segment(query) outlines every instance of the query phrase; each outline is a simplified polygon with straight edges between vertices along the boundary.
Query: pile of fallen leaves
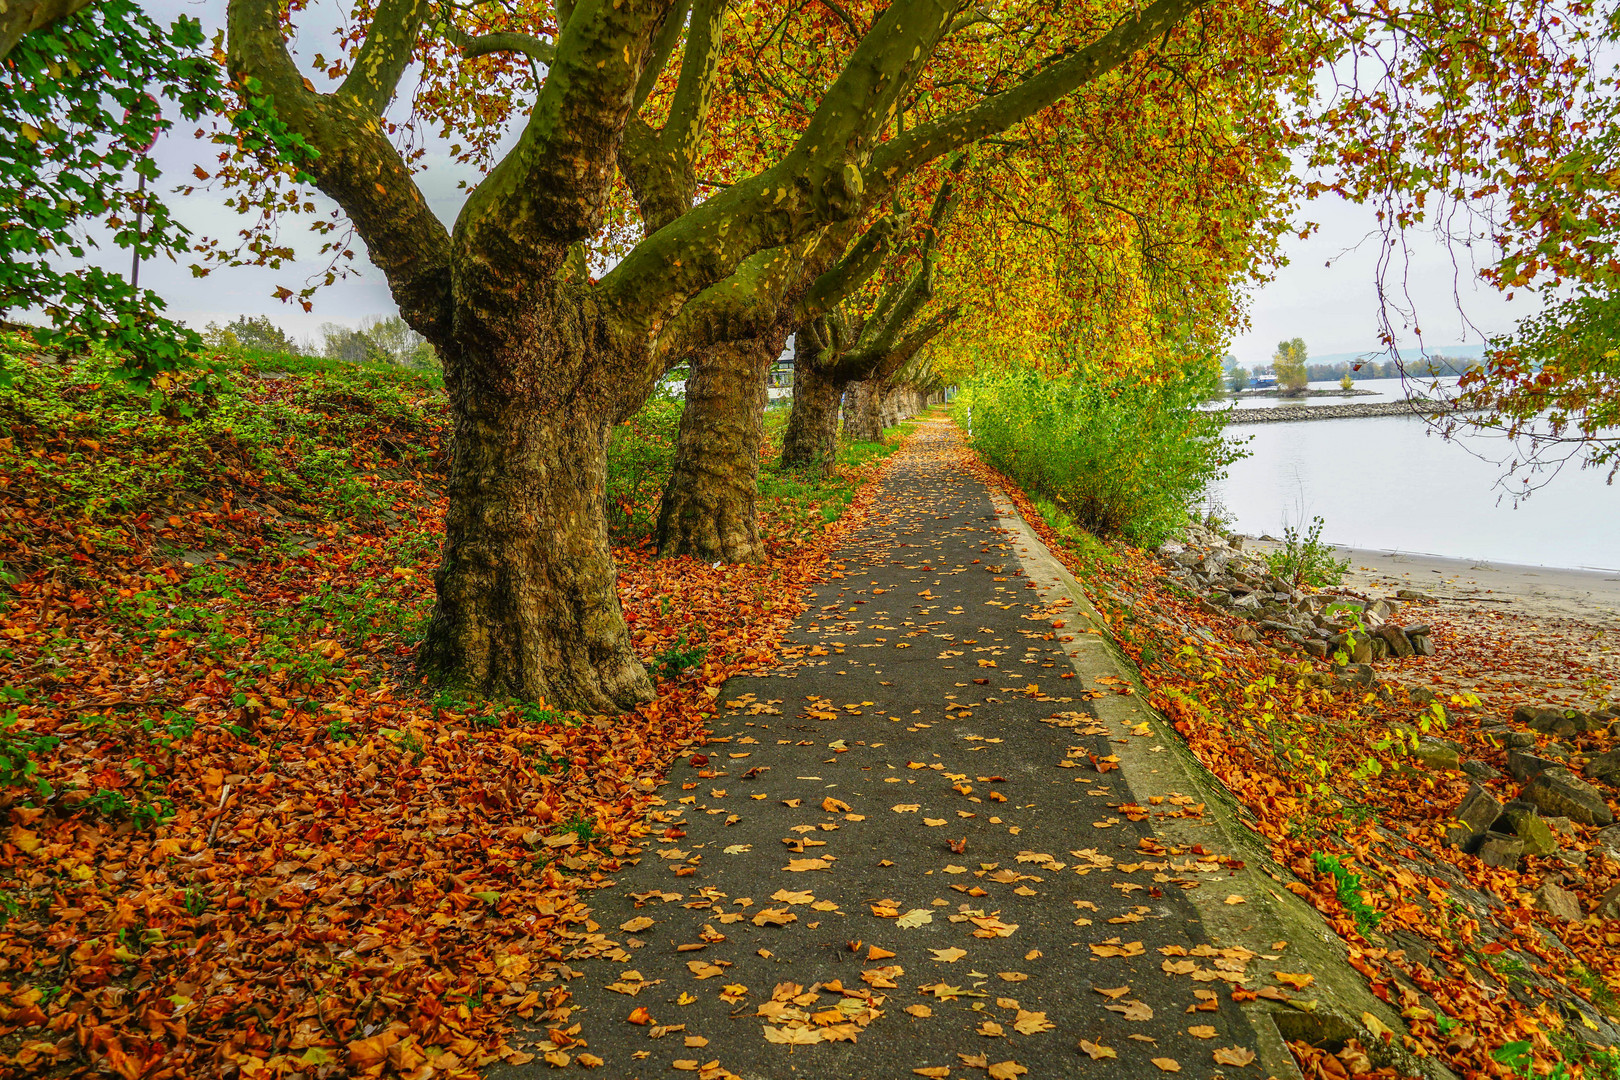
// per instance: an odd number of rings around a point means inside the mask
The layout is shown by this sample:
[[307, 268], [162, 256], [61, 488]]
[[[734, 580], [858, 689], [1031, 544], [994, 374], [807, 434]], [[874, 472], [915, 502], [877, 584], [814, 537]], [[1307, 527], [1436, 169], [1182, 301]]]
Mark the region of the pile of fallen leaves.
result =
[[[1519, 870], [1493, 867], [1442, 842], [1447, 825], [1472, 781], [1464, 774], [1424, 768], [1402, 751], [1397, 729], [1427, 730], [1436, 710], [1406, 688], [1424, 686], [1444, 704], [1445, 736], [1464, 745], [1467, 755], [1505, 771], [1505, 745], [1481, 729], [1521, 704], [1590, 703], [1599, 692], [1612, 693], [1620, 672], [1592, 659], [1593, 648], [1572, 649], [1569, 635], [1521, 630], [1506, 649], [1500, 613], [1432, 618], [1440, 654], [1379, 664], [1384, 692], [1335, 680], [1330, 665], [1262, 643], [1242, 644], [1231, 633], [1240, 620], [1200, 608], [1196, 598], [1175, 587], [1152, 556], [1127, 546], [1054, 531], [1017, 485], [976, 460], [969, 466], [1008, 494], [1044, 541], [1087, 586], [1123, 649], [1137, 662], [1152, 705], [1173, 722], [1198, 757], [1244, 804], [1250, 825], [1271, 843], [1273, 858], [1298, 876], [1287, 887], [1313, 904], [1348, 944], [1352, 963], [1408, 1023], [1407, 1047], [1469, 1077], [1517, 1077], [1532, 1062], [1556, 1062], [1568, 1077], [1620, 1076], [1620, 1058], [1601, 1036], [1620, 1020], [1620, 924], [1591, 915], [1580, 923], [1561, 922], [1536, 902], [1530, 891], [1549, 879], [1574, 892], [1587, 912], [1620, 880], [1620, 867], [1593, 842], [1594, 828], [1576, 825], [1565, 846], [1590, 855], [1579, 868], [1551, 859], [1526, 858]], [[1295, 1049], [1307, 1077], [1383, 1076], [1363, 1048], [1353, 1043], [1335, 1055], [1302, 1044]], [[1583, 753], [1613, 749], [1610, 735], [1582, 735]], [[1512, 782], [1503, 778], [1497, 797], [1511, 798]], [[1341, 874], [1323, 866], [1325, 854], [1337, 859]]]
[[[621, 597], [642, 658], [665, 674], [656, 700], [623, 717], [579, 716], [532, 703], [469, 703], [424, 687], [410, 669], [412, 643], [429, 610], [443, 515], [444, 407], [433, 380], [336, 367], [302, 374], [233, 367], [157, 410], [88, 367], [62, 368], [28, 357], [0, 412], [0, 809], [6, 814], [0, 873], [0, 1058], [6, 1075], [230, 1076], [467, 1075], [492, 1061], [530, 1058], [503, 1040], [516, 1019], [565, 1018], [570, 959], [593, 954], [603, 938], [583, 899], [636, 853], [647, 830], [645, 794], [675, 754], [698, 738], [726, 677], [774, 660], [777, 643], [852, 517], [807, 529], [796, 509], [765, 566], [724, 568], [621, 549]], [[880, 471], [876, 460], [838, 479], [848, 489]]]

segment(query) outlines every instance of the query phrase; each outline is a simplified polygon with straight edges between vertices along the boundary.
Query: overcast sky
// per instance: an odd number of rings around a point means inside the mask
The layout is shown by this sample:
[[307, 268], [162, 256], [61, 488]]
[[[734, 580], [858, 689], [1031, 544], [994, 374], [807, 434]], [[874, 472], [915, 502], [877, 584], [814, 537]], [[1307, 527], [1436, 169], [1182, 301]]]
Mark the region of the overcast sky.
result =
[[[1231, 351], [1249, 367], [1267, 362], [1278, 341], [1302, 336], [1312, 356], [1378, 348], [1376, 262], [1379, 240], [1372, 211], [1329, 197], [1305, 205], [1301, 216], [1322, 226], [1307, 240], [1290, 239], [1284, 247], [1290, 262], [1251, 299], [1251, 328], [1232, 343]], [[394, 314], [395, 308], [380, 274], [365, 260], [363, 244], [357, 243], [356, 274], [317, 293], [312, 313], [272, 297], [278, 284], [296, 289], [325, 266], [315, 258], [319, 242], [294, 220], [282, 238], [300, 251], [301, 261], [283, 269], [223, 268], [200, 280], [193, 277], [187, 263], [162, 260], [142, 265], [141, 283], [166, 298], [170, 314], [196, 327], [244, 314], [267, 315], [295, 338], [315, 337], [323, 321], [355, 325], [368, 316]], [[1425, 234], [1410, 239], [1412, 261], [1405, 279], [1428, 347], [1436, 349], [1479, 343], [1482, 335], [1503, 332], [1536, 307], [1533, 299], [1523, 295], [1512, 302], [1476, 283], [1470, 267], [1454, 268], [1450, 252]], [[477, 180], [475, 173], [448, 160], [441, 145], [430, 143], [426, 169], [416, 177], [433, 209], [447, 224], [453, 221], [464, 197], [457, 182]], [[231, 239], [242, 224], [219, 192], [200, 191], [190, 197], [168, 196], [175, 215], [198, 235]], [[169, 185], [189, 176], [194, 165], [211, 167], [216, 149], [192, 137], [192, 125], [179, 124], [153, 149]], [[200, 19], [210, 34], [223, 23], [224, 0], [152, 0], [145, 6], [160, 21], [184, 13]], [[127, 273], [128, 253], [104, 249], [95, 261]], [[331, 40], [312, 30], [304, 31], [305, 58]]]

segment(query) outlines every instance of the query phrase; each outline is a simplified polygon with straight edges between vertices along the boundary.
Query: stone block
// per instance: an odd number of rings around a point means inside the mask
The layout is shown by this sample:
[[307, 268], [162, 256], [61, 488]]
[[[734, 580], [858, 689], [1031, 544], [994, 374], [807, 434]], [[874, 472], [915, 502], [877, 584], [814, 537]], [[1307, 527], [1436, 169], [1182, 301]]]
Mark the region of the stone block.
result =
[[1601, 792], [1562, 766], [1543, 770], [1523, 788], [1521, 797], [1535, 805], [1545, 816], [1566, 816], [1582, 824], [1607, 826], [1614, 823], [1614, 816]]
[[1461, 850], [1471, 850], [1501, 815], [1502, 804], [1479, 784], [1473, 784], [1453, 815], [1453, 822], [1447, 830], [1445, 837], [1448, 845]]

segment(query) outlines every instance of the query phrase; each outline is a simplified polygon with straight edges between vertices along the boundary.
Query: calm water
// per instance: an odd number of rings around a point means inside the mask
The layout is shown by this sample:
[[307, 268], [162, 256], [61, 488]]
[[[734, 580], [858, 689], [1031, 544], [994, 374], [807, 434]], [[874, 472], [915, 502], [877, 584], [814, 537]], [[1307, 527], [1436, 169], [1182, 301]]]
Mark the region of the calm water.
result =
[[1459, 443], [1443, 441], [1420, 418], [1398, 416], [1232, 427], [1229, 434], [1253, 437], [1247, 446], [1253, 455], [1233, 465], [1214, 494], [1244, 533], [1280, 535], [1284, 524], [1324, 517], [1323, 539], [1346, 546], [1555, 567], [1620, 568], [1620, 483], [1607, 487], [1604, 473], [1570, 467], [1516, 508], [1497, 481], [1505, 470], [1495, 462], [1508, 448], [1498, 440], [1475, 438]]
[[[1411, 393], [1434, 397], [1435, 380], [1409, 380], [1405, 382], [1397, 378], [1360, 380], [1353, 383], [1355, 390], [1371, 391], [1374, 396], [1342, 396], [1336, 393], [1331, 396], [1318, 396], [1291, 400], [1274, 397], [1241, 397], [1235, 401], [1229, 398], [1223, 398], [1211, 403], [1211, 407], [1226, 407], [1234, 404], [1238, 409], [1275, 407], [1279, 405], [1298, 406], [1318, 406], [1352, 404], [1366, 404], [1402, 400]], [[1312, 381], [1307, 386], [1314, 391], [1337, 391], [1341, 388], [1337, 381]], [[1442, 391], [1454, 386], [1457, 378], [1449, 377], [1437, 381]]]

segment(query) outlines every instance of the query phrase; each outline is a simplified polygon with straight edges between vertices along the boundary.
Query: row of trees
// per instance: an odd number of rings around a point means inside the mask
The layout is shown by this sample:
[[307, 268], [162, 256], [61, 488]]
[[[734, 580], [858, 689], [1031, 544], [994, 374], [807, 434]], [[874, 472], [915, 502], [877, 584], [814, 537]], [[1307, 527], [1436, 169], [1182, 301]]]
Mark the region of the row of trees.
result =
[[[441, 360], [454, 426], [444, 558], [421, 662], [437, 677], [473, 690], [611, 712], [651, 693], [619, 609], [604, 514], [606, 438], [678, 363], [690, 370], [678, 454], [659, 527], [662, 550], [733, 559], [761, 558], [753, 507], [766, 373], [790, 336], [796, 343], [796, 392], [786, 456], [802, 463], [826, 462], [839, 398], [859, 434], [894, 389], [1011, 365], [1056, 373], [1087, 366], [1148, 381], [1212, 359], [1241, 314], [1238, 290], [1270, 272], [1292, 200], [1312, 190], [1289, 173], [1288, 152], [1302, 150], [1347, 197], [1382, 200], [1393, 226], [1422, 222], [1431, 190], [1483, 198], [1505, 191], [1503, 241], [1547, 222], [1531, 195], [1566, 144], [1568, 99], [1584, 86], [1587, 23], [1545, 3], [1417, 0], [1373, 6], [1159, 0], [1145, 6], [939, 0], [783, 5], [772, 0], [580, 0], [438, 7], [423, 0], [354, 3], [336, 55], [305, 74], [287, 47], [296, 14], [273, 0], [230, 0], [225, 37], [229, 103], [220, 116], [221, 159], [200, 177], [229, 186], [250, 218], [242, 244], [204, 252], [217, 263], [284, 261], [277, 218], [312, 208], [310, 186], [336, 202], [339, 220], [320, 222], [335, 267], [350, 255], [347, 226], [388, 281], [403, 321]], [[449, 227], [433, 213], [416, 182], [424, 132], [455, 140], [450, 152], [485, 170]], [[1507, 251], [1532, 273], [1578, 256], [1542, 237]], [[1565, 185], [1576, 215], [1603, 202], [1596, 189]], [[1343, 83], [1326, 98], [1315, 91], [1322, 75]]]

